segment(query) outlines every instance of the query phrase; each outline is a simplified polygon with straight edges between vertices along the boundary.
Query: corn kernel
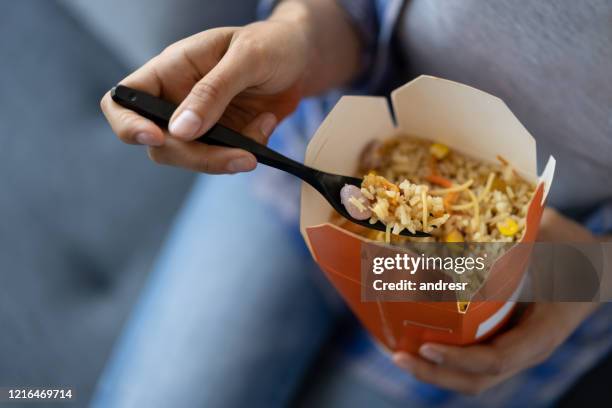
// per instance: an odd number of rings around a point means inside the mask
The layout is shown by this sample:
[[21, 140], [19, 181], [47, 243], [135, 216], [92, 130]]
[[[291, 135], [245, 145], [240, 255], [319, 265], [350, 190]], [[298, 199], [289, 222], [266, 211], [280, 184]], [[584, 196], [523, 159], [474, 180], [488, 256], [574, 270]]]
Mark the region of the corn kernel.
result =
[[498, 229], [502, 235], [510, 237], [515, 235], [518, 231], [519, 227], [516, 221], [509, 217], [507, 219], [502, 222], [498, 223], [497, 226]]
[[452, 230], [452, 231], [448, 233], [445, 237], [445, 242], [451, 243], [464, 242], [464, 240], [463, 236], [460, 232], [456, 230]]
[[447, 156], [450, 151], [449, 147], [443, 144], [439, 143], [433, 143], [430, 147], [430, 154], [434, 156], [436, 159], [440, 160]]

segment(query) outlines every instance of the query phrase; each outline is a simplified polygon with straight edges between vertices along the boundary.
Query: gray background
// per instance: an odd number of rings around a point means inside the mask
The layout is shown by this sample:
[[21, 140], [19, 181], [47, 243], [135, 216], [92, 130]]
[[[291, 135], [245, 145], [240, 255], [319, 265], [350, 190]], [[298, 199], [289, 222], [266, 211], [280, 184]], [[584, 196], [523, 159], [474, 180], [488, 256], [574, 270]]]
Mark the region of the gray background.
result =
[[0, 2], [0, 259], [0, 386], [68, 385], [75, 387], [81, 406], [88, 400], [117, 335], [144, 281], [169, 225], [192, 181], [194, 175], [180, 170], [158, 167], [149, 162], [143, 149], [121, 144], [110, 131], [99, 109], [99, 98], [127, 73], [176, 39], [212, 26], [241, 24], [253, 18], [255, 1], [226, 0], [222, 2], [209, 0], [69, 1], [26, 0]]

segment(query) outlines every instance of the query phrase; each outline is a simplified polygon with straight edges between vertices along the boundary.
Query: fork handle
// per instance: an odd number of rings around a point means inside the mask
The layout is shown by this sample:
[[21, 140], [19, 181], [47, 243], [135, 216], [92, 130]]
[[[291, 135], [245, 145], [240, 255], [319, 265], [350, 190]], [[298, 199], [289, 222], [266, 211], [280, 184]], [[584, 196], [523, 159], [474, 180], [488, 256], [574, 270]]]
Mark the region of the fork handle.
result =
[[[243, 149], [253, 154], [260, 163], [273, 167], [291, 174], [319, 189], [320, 185], [317, 176], [318, 171], [291, 159], [231, 129], [219, 124], [215, 124], [203, 135], [195, 140], [211, 145]], [[117, 103], [153, 121], [163, 127], [167, 127], [171, 117], [177, 106], [167, 101], [144, 92], [121, 85], [118, 85], [111, 90], [112, 99]]]

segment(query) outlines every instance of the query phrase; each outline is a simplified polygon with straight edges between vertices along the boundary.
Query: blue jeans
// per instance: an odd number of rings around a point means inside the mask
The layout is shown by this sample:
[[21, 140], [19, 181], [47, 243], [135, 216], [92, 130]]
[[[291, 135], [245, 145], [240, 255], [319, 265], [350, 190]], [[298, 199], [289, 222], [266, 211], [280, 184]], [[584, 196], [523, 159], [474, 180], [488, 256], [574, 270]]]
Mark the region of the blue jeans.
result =
[[336, 315], [341, 308], [295, 231], [279, 221], [271, 207], [261, 204], [247, 184], [257, 182], [257, 169], [253, 174], [199, 178], [173, 228], [142, 296], [106, 370], [93, 405], [99, 407], [157, 406], [196, 407], [283, 406], [292, 398], [312, 360], [328, 337]]

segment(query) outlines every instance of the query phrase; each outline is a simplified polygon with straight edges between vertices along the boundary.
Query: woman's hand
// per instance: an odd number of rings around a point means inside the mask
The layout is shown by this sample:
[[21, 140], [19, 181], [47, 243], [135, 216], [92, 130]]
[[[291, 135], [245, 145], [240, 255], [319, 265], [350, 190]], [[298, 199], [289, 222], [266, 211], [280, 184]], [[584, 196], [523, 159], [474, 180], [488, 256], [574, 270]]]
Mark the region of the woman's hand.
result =
[[[232, 173], [252, 170], [256, 165], [255, 157], [246, 151], [205, 145], [194, 141], [218, 121], [264, 144], [278, 122], [294, 110], [301, 97], [344, 82], [352, 76], [357, 65], [357, 48], [355, 36], [343, 18], [336, 16], [335, 26], [329, 20], [329, 16], [339, 12], [338, 7], [328, 0], [316, 0], [307, 3], [288, 1], [282, 3], [268, 20], [241, 27], [231, 27], [208, 30], [173, 44], [125, 79], [120, 83], [180, 104], [170, 121], [169, 132], [165, 132], [152, 122], [114, 103], [108, 93], [102, 98], [101, 107], [113, 130], [124, 143], [148, 145], [150, 158], [158, 163], [174, 165], [208, 173]], [[330, 66], [329, 52], [339, 45], [350, 52], [351, 58], [345, 57], [343, 62]], [[325, 39], [322, 35], [335, 33], [335, 37]]]
[[[418, 357], [405, 353], [395, 353], [394, 358], [395, 363], [413, 374], [417, 379], [444, 388], [468, 394], [478, 394], [500, 383], [521, 371], [544, 361], [575, 329], [598, 306], [593, 303], [569, 303], [532, 303], [515, 325], [486, 343], [463, 347], [429, 343], [421, 346]], [[542, 223], [538, 239], [542, 241], [575, 242], [585, 242], [596, 241], [595, 237], [583, 227], [551, 209], [546, 209], [542, 218]]]
[[595, 305], [591, 303], [536, 303], [531, 305], [516, 325], [487, 343], [464, 347], [435, 344], [425, 344], [419, 349], [420, 358], [406, 353], [395, 353], [394, 363], [412, 373], [419, 380], [447, 389], [467, 394], [476, 395], [500, 383], [521, 371], [543, 362], [573, 331], [594, 309]]

